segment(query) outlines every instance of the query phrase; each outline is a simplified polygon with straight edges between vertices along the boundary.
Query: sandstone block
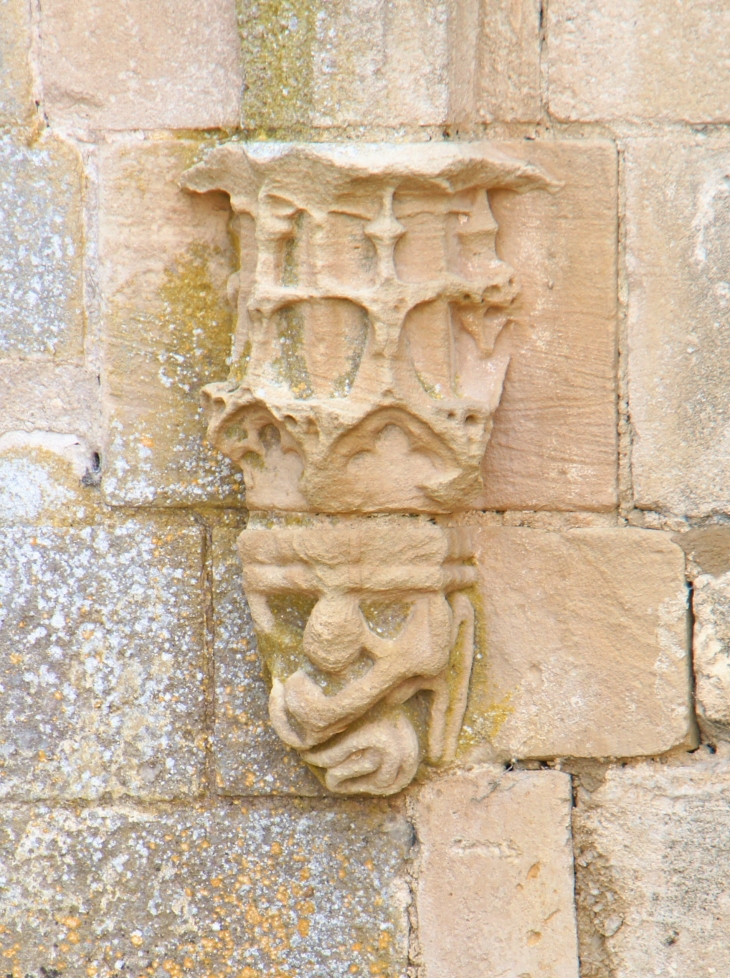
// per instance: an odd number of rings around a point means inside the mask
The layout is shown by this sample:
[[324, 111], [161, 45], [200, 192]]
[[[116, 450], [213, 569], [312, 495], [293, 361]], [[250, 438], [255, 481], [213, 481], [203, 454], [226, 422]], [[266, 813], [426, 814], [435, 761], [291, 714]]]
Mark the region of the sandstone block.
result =
[[83, 233], [81, 189], [82, 171], [77, 153], [59, 138], [49, 137], [31, 146], [19, 141], [12, 133], [0, 137], [0, 268], [3, 284], [0, 294], [0, 357], [41, 355], [70, 359], [79, 358], [83, 351], [83, 285], [82, 281]]
[[417, 803], [416, 825], [421, 846], [417, 892], [420, 947], [425, 978], [472, 978], [476, 975], [549, 975], [558, 978], [577, 978], [579, 973], [573, 895], [573, 875], [570, 821], [572, 784], [568, 775], [552, 771], [505, 773], [501, 768], [491, 767], [442, 778], [423, 789]]
[[32, 78], [29, 61], [31, 41], [30, 6], [25, 0], [5, 0], [0, 6], [0, 65], [2, 65], [2, 78], [0, 82], [0, 125], [9, 125], [28, 122], [33, 111]]
[[200, 145], [182, 140], [116, 144], [103, 149], [99, 163], [100, 181], [99, 261], [105, 348], [105, 396], [110, 435], [105, 451], [103, 488], [108, 501], [116, 505], [162, 505], [208, 501], [237, 505], [241, 503], [240, 482], [218, 453], [203, 443], [205, 424], [199, 401], [200, 388], [207, 382], [227, 375], [232, 325], [231, 311], [226, 300], [226, 282], [232, 270], [231, 244], [228, 235], [228, 201], [221, 195], [191, 196], [179, 190], [180, 173], [195, 161]]
[[625, 756], [659, 753], [687, 740], [692, 730], [687, 599], [683, 552], [662, 533], [631, 529], [577, 529], [561, 533], [485, 526], [476, 530], [477, 557], [481, 578], [478, 595], [483, 603], [482, 648], [475, 661], [462, 741], [475, 745], [485, 740], [500, 757]]
[[239, 45], [233, 0], [179, 0], [150, 4], [140, 0], [125, 0], [112, 4], [99, 0], [51, 0], [41, 6], [41, 63], [46, 111], [52, 124], [88, 129], [129, 129], [234, 127], [238, 124], [240, 91], [242, 83]]
[[730, 454], [725, 448], [730, 438], [730, 334], [725, 326], [730, 306], [730, 281], [726, 259], [730, 246], [730, 137], [695, 134], [671, 139], [638, 139], [629, 142], [626, 158], [629, 295], [629, 399], [634, 436], [631, 465], [637, 507], [697, 516], [730, 510]]
[[581, 791], [573, 819], [576, 856], [576, 882], [582, 975], [593, 978], [609, 974], [618, 978], [637, 978], [650, 975], [723, 975], [730, 972], [730, 915], [727, 898], [727, 861], [730, 854], [730, 766], [727, 756], [712, 756], [704, 749], [680, 766], [644, 763], [635, 766], [609, 768], [603, 785], [591, 795]]
[[480, 0], [468, 0], [450, 7], [450, 122], [537, 121], [541, 115], [540, 66], [540, 5], [538, 0], [513, 0], [509, 3], [485, 3]]
[[561, 119], [573, 120], [633, 118], [717, 122], [730, 120], [730, 61], [726, 55], [730, 40], [730, 8], [709, 0], [667, 0], [659, 9], [649, 0], [558, 0], [549, 4], [548, 21], [550, 110]]
[[217, 787], [224, 795], [295, 794], [311, 795], [324, 793], [320, 785], [293, 749], [285, 747], [271, 726], [268, 710], [269, 689], [264, 677], [250, 613], [244, 594], [242, 572], [236, 542], [242, 526], [223, 527], [213, 529], [213, 568], [214, 640], [216, 708], [213, 742]]
[[227, 805], [162, 811], [125, 806], [73, 810], [6, 806], [0, 821], [0, 873], [4, 890], [0, 936], [5, 971], [14, 975], [60, 973], [108, 978], [123, 973], [160, 976], [233, 974], [243, 978], [281, 978], [286, 975], [344, 978], [356, 973], [381, 978], [401, 978], [407, 967], [407, 889], [401, 877], [411, 838], [410, 827], [402, 818], [357, 805], [316, 809], [274, 803], [267, 807]]
[[37, 360], [0, 360], [0, 433], [18, 431], [46, 431], [58, 434], [74, 434], [84, 439], [96, 449], [100, 449], [102, 425], [100, 380], [96, 372], [79, 364], [49, 363]]
[[689, 561], [688, 572], [691, 567], [691, 576], [696, 577], [702, 574], [718, 576], [730, 570], [730, 526], [721, 524], [695, 528], [684, 532], [675, 534], [673, 539], [686, 553]]
[[537, 191], [522, 195], [499, 192], [491, 202], [499, 228], [498, 253], [515, 269], [522, 287], [510, 338], [499, 351], [512, 355], [483, 468], [486, 490], [475, 508], [492, 509], [610, 510], [616, 506], [616, 401], [615, 378], [616, 340], [616, 158], [614, 145], [598, 140], [544, 142], [538, 140], [503, 144], [506, 150], [540, 165], [563, 186], [558, 192]]
[[167, 798], [195, 795], [200, 789], [203, 760], [203, 653], [202, 542], [200, 529], [185, 522], [132, 521], [78, 528], [9, 527], [2, 530], [0, 592], [2, 667], [0, 699], [0, 795], [22, 800], [44, 798], [96, 798], [106, 793], [147, 798]]
[[730, 571], [718, 577], [703, 574], [694, 581], [693, 609], [695, 622], [694, 627], [694, 652], [695, 694], [701, 717], [711, 722], [726, 725], [730, 724]]

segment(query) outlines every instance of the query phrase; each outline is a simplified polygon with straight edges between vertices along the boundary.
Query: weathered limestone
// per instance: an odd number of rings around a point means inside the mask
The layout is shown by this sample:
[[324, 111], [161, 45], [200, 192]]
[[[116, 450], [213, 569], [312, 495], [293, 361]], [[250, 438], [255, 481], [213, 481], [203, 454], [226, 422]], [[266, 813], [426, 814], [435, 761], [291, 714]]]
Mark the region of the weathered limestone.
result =
[[0, 357], [40, 356], [76, 359], [83, 353], [83, 284], [82, 280], [83, 240], [81, 189], [82, 173], [79, 155], [69, 144], [52, 136], [27, 145], [18, 135], [6, 134], [0, 137], [0, 266], [4, 283], [0, 295]]
[[3, 555], [0, 588], [2, 671], [0, 691], [0, 796], [25, 800], [51, 798], [97, 798], [108, 793], [148, 799], [194, 796], [200, 791], [204, 758], [202, 531], [187, 520], [160, 525], [140, 519], [106, 525], [61, 529], [18, 526], [2, 529], [0, 551]]
[[730, 303], [730, 277], [726, 260], [730, 244], [730, 138], [695, 134], [683, 137], [630, 140], [626, 158], [627, 190], [627, 237], [629, 280], [629, 396], [633, 432], [632, 471], [637, 505], [642, 508], [699, 516], [730, 509], [730, 337], [726, 325]]
[[16, 431], [45, 431], [60, 434], [74, 434], [85, 440], [95, 449], [99, 449], [102, 439], [101, 395], [100, 379], [97, 372], [79, 364], [48, 362], [36, 360], [0, 360], [0, 434]]
[[32, 95], [33, 83], [30, 66], [31, 31], [30, 14], [30, 5], [24, 0], [5, 0], [0, 6], [0, 64], [2, 68], [2, 75], [0, 79], [0, 126], [26, 123], [30, 120], [34, 108]]
[[0, 949], [4, 970], [15, 975], [61, 973], [109, 978], [122, 972], [163, 976], [234, 974], [241, 978], [280, 978], [285, 975], [349, 978], [354, 973], [381, 978], [395, 978], [406, 973], [408, 892], [401, 875], [412, 837], [404, 819], [360, 806], [312, 808], [274, 802], [266, 806], [223, 804], [165, 810], [126, 805], [75, 810], [6, 806], [0, 810], [0, 875], [4, 887]]
[[556, 534], [521, 528], [481, 527], [473, 533], [480, 575], [479, 597], [483, 616], [477, 627], [479, 640], [462, 740], [478, 756], [509, 758], [566, 756], [621, 757], [664, 752], [692, 736], [688, 615], [683, 553], [665, 534], [631, 529], [578, 529]]
[[581, 975], [587, 978], [644, 978], [648, 975], [725, 975], [730, 969], [730, 914], [727, 897], [727, 865], [730, 854], [730, 767], [725, 747], [713, 758], [705, 748], [679, 766], [645, 763], [627, 767], [612, 767], [606, 772], [605, 783], [591, 794], [581, 790], [572, 823], [575, 837], [579, 932], [581, 940]]
[[730, 571], [717, 577], [703, 575], [695, 579], [693, 596], [694, 630], [694, 650], [695, 694], [700, 716], [707, 721], [730, 726]]
[[121, 0], [112, 4], [101, 0], [46, 0], [41, 7], [41, 60], [46, 111], [52, 124], [87, 129], [200, 129], [237, 126], [242, 77], [233, 1], [223, 0], [175, 0], [150, 4], [142, 0]]
[[227, 279], [232, 269], [227, 203], [221, 195], [194, 197], [181, 191], [177, 182], [185, 168], [195, 161], [201, 145], [180, 139], [149, 142], [122, 142], [101, 149], [99, 164], [100, 193], [99, 244], [100, 284], [104, 333], [105, 397], [109, 435], [105, 450], [103, 490], [108, 501], [116, 505], [172, 505], [202, 501], [240, 505], [242, 499], [237, 478], [212, 449], [203, 444], [203, 421], [199, 401], [199, 386], [226, 373], [231, 337], [231, 313], [225, 297]]
[[549, 975], [555, 978], [579, 978], [574, 906], [570, 819], [572, 786], [568, 775], [553, 771], [505, 773], [501, 768], [488, 767], [443, 778], [421, 790], [417, 803], [416, 823], [420, 847], [417, 893], [419, 955], [425, 978], [473, 978], [477, 975]]
[[673, 540], [686, 552], [688, 559], [688, 576], [693, 579], [702, 574], [718, 576], [730, 570], [730, 525], [719, 524], [700, 527], [673, 535]]
[[707, 0], [663, 0], [660, 10], [652, 0], [552, 0], [548, 6], [547, 36], [548, 40], [550, 111], [563, 120], [611, 119], [680, 120], [692, 122], [730, 122], [730, 63], [726, 57], [730, 39], [730, 11], [726, 4]]

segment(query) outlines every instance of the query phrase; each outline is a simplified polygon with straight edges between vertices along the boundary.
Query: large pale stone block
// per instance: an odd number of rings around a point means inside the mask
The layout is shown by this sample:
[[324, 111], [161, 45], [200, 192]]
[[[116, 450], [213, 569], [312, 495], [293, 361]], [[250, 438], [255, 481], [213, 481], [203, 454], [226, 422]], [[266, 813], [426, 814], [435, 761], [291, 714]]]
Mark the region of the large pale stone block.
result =
[[703, 574], [695, 580], [693, 597], [695, 693], [700, 715], [709, 722], [730, 725], [730, 571], [718, 577]]
[[590, 795], [581, 791], [572, 824], [575, 836], [577, 899], [582, 971], [584, 978], [645, 978], [650, 975], [719, 976], [730, 973], [730, 906], [727, 895], [727, 867], [730, 856], [730, 764], [726, 755], [713, 757], [704, 748], [680, 766], [645, 763], [608, 769], [604, 784]]
[[83, 297], [82, 264], [83, 259], [82, 172], [78, 152], [54, 136], [28, 146], [12, 133], [0, 137], [0, 342], [0, 357], [42, 355], [70, 359], [79, 357], [83, 351]]
[[226, 299], [226, 284], [233, 267], [228, 227], [228, 200], [221, 195], [188, 195], [177, 185], [181, 172], [195, 162], [200, 144], [182, 140], [119, 143], [103, 149], [99, 163], [100, 183], [99, 253], [105, 361], [105, 395], [110, 437], [105, 448], [103, 489], [111, 504], [177, 504], [203, 501], [241, 503], [240, 480], [218, 453], [203, 443], [205, 424], [199, 401], [200, 388], [207, 382], [227, 375], [232, 323], [231, 311]]
[[32, 85], [32, 76], [30, 66], [31, 33], [30, 12], [30, 4], [25, 0], [3, 0], [0, 4], [0, 65], [2, 69], [0, 80], [0, 125], [9, 125], [27, 122], [33, 110]]
[[73, 810], [6, 806], [0, 813], [0, 878], [3, 888], [0, 947], [5, 972], [16, 974], [60, 974], [109, 978], [116, 975], [193, 976], [234, 975], [238, 978], [282, 978], [286, 976], [401, 978], [407, 967], [407, 893], [403, 863], [411, 845], [411, 829], [402, 818], [355, 804], [317, 809], [275, 802], [266, 807], [228, 804], [170, 810], [139, 809], [130, 805]]
[[37, 360], [0, 360], [0, 433], [16, 431], [46, 431], [58, 434], [74, 434], [83, 438], [98, 449], [101, 443], [102, 429], [100, 379], [97, 372], [79, 364], [45, 362]]
[[41, 59], [45, 110], [52, 124], [92, 129], [216, 128], [237, 126], [242, 76], [233, 0], [166, 0], [160, 3], [131, 0], [110, 3], [105, 0], [49, 0], [41, 5]]
[[500, 353], [510, 353], [511, 359], [483, 468], [486, 490], [476, 508], [497, 509], [608, 510], [616, 506], [616, 246], [617, 224], [616, 155], [612, 143], [590, 140], [545, 142], [536, 140], [504, 144], [507, 151], [539, 164], [563, 186], [556, 192], [538, 191], [523, 195], [499, 192], [491, 202], [499, 227], [498, 252], [516, 271], [522, 290], [511, 335], [500, 341]]
[[474, 530], [481, 581], [479, 595], [483, 603], [482, 648], [475, 661], [463, 740], [476, 744], [485, 740], [499, 757], [628, 756], [659, 753], [685, 741], [692, 731], [687, 593], [684, 576], [684, 554], [665, 534], [633, 529], [578, 529], [560, 533], [520, 528], [484, 527]]
[[554, 978], [577, 978], [579, 971], [573, 898], [573, 874], [570, 821], [571, 805], [571, 781], [568, 775], [552, 771], [506, 773], [500, 768], [490, 767], [442, 778], [423, 789], [417, 802], [416, 822], [421, 848], [417, 893], [420, 950], [425, 978], [473, 978], [477, 975], [548, 975]]
[[466, 0], [450, 7], [450, 122], [536, 121], [541, 114], [540, 46], [540, 0], [512, 0], [508, 3], [493, 3], [480, 0]]
[[730, 7], [712, 0], [664, 0], [660, 8], [650, 0], [552, 0], [547, 9], [550, 110], [560, 119], [574, 120], [634, 118], [718, 122], [730, 120], [730, 61], [726, 55], [730, 41]]
[[244, 594], [243, 579], [236, 541], [242, 525], [214, 527], [212, 540], [215, 680], [215, 721], [213, 739], [216, 779], [219, 792], [227, 795], [288, 794], [320, 795], [324, 791], [295, 751], [283, 744], [271, 726], [268, 709], [269, 689], [264, 677], [249, 609]]
[[632, 471], [637, 507], [694, 515], [730, 510], [730, 332], [726, 327], [730, 306], [730, 276], [727, 259], [730, 243], [730, 137], [694, 134], [684, 137], [630, 140], [626, 156], [629, 297], [629, 400], [633, 430]]
[[44, 798], [96, 798], [107, 793], [158, 799], [194, 795], [200, 791], [204, 749], [202, 530], [188, 522], [134, 521], [81, 528], [47, 528], [9, 527], [2, 530], [0, 592], [2, 666], [0, 696], [0, 795], [22, 800]]

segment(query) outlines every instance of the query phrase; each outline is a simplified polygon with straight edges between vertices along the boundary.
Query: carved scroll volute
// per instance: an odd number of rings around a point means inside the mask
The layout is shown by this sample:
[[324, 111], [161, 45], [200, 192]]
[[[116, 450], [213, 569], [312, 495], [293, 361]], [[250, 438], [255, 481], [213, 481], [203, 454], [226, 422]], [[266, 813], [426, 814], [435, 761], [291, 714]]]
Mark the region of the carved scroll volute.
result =
[[447, 530], [405, 515], [368, 519], [364, 514], [440, 514], [462, 508], [482, 490], [481, 467], [509, 361], [502, 339], [519, 292], [515, 271], [498, 256], [489, 193], [500, 188], [520, 192], [552, 186], [544, 173], [485, 144], [361, 145], [231, 144], [221, 146], [185, 175], [184, 186], [195, 193], [221, 189], [229, 194], [241, 251], [241, 270], [231, 284], [239, 305], [231, 380], [204, 388], [211, 442], [243, 468], [249, 509], [305, 514], [348, 514], [335, 523], [320, 515], [316, 528], [246, 530], [239, 541], [246, 591], [271, 679], [270, 718], [281, 739], [299, 751], [332, 792], [389, 794], [409, 784], [421, 760], [444, 764], [453, 759], [465, 709], [474, 643], [474, 609], [467, 593], [476, 579], [466, 530]]

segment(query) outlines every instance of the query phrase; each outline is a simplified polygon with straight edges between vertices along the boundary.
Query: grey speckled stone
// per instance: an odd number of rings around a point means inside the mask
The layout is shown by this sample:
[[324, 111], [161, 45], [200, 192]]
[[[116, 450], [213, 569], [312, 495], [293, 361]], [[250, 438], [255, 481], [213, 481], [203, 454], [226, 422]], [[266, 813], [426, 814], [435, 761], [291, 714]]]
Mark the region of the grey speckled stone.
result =
[[48, 974], [52, 968], [74, 978], [148, 975], [158, 978], [233, 976], [241, 978], [402, 978], [406, 971], [408, 890], [401, 876], [411, 840], [409, 823], [378, 805], [289, 803], [273, 801], [266, 806], [223, 804], [216, 807], [155, 811], [128, 806], [74, 811], [8, 807], [0, 811], [0, 957], [5, 975]]
[[0, 356], [50, 355], [69, 358], [80, 357], [83, 351], [81, 166], [77, 153], [59, 139], [50, 138], [29, 147], [11, 135], [0, 137]]
[[29, 60], [31, 41], [30, 4], [25, 0], [0, 0], [0, 107], [0, 125], [16, 124], [28, 121], [33, 108], [32, 91], [32, 79]]
[[241, 568], [235, 544], [241, 528], [217, 527], [213, 533], [213, 552], [216, 709], [213, 743], [217, 787], [225, 795], [243, 795], [297, 793], [309, 795], [325, 792], [295, 751], [284, 746], [270, 724], [268, 717], [268, 689], [263, 676], [252, 621], [243, 590]]
[[65, 529], [10, 527], [0, 533], [0, 796], [27, 799], [59, 797], [94, 799], [108, 792], [146, 798], [184, 797], [199, 792], [203, 760], [203, 619], [201, 581], [202, 531], [186, 523], [136, 521], [115, 525]]

